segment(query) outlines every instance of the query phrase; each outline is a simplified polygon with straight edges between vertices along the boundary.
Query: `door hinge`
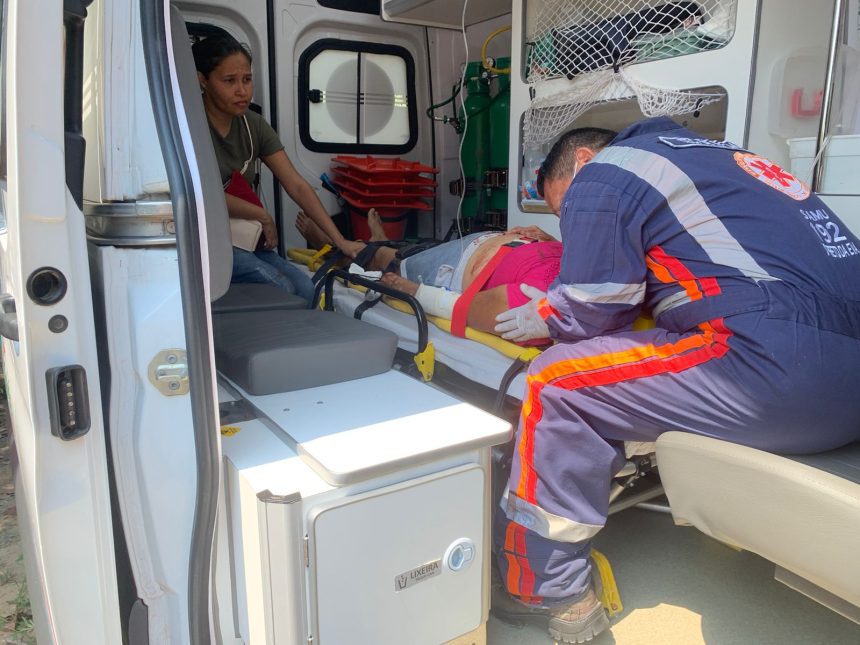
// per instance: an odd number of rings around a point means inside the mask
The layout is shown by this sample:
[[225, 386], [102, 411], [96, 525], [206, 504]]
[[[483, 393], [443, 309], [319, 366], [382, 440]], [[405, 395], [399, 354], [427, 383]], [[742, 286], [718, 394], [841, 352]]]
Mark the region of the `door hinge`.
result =
[[160, 352], [152, 359], [149, 365], [149, 380], [160, 392], [166, 396], [182, 395], [188, 393], [189, 387], [187, 356], [185, 350], [175, 349], [168, 349]]

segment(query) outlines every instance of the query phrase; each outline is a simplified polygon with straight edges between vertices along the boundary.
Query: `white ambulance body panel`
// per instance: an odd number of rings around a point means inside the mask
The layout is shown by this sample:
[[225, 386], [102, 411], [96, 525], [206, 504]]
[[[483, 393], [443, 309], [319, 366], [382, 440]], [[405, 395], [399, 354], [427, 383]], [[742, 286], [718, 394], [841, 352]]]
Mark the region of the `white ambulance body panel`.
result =
[[176, 349], [178, 369], [185, 366], [182, 349], [187, 345], [182, 320], [176, 252], [174, 248], [135, 249], [105, 246], [94, 248], [92, 260], [103, 282], [96, 288], [103, 302], [111, 389], [108, 410], [116, 493], [137, 594], [147, 607], [149, 635], [157, 642], [182, 642], [185, 637], [182, 627], [187, 621], [186, 584], [196, 482], [196, 468], [193, 438], [188, 429], [194, 423], [187, 395], [168, 396], [156, 387], [154, 366], [168, 363], [155, 360], [166, 349]]

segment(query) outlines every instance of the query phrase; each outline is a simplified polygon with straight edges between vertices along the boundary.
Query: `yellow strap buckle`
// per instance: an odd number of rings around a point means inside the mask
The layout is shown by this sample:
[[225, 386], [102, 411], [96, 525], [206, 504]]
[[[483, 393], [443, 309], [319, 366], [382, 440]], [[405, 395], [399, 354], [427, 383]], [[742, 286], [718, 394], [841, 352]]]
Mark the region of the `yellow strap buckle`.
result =
[[435, 362], [435, 350], [432, 342], [428, 342], [424, 351], [423, 351], [414, 355], [414, 361], [425, 382], [428, 382], [432, 380], [434, 374]]
[[324, 244], [322, 248], [313, 255], [311, 257], [311, 261], [312, 263], [324, 256], [327, 253], [332, 250], [332, 246], [328, 244]]
[[593, 548], [591, 549], [591, 557], [598, 570], [600, 583], [598, 591], [601, 602], [608, 612], [611, 617], [623, 611], [623, 607], [618, 589], [611, 566], [605, 555]]

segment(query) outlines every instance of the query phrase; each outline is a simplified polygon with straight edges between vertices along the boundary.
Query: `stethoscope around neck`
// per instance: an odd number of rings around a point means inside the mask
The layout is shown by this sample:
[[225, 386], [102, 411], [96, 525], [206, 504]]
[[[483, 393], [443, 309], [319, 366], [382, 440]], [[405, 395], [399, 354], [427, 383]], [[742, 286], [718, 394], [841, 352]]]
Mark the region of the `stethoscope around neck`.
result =
[[253, 162], [255, 150], [254, 149], [253, 139], [251, 135], [249, 124], [247, 118], [248, 117], [243, 113], [242, 118], [249, 139], [250, 149], [250, 154], [249, 158], [245, 161], [240, 172], [243, 176], [249, 165]]

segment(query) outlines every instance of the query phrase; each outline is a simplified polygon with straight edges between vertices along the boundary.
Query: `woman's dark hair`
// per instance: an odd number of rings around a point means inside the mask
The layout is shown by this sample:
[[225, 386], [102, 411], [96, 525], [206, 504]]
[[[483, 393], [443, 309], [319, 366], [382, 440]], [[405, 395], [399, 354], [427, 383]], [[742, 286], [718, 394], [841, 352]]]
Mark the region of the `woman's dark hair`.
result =
[[564, 134], [553, 146], [538, 171], [536, 188], [539, 195], [543, 196], [544, 185], [547, 180], [555, 180], [573, 175], [576, 163], [575, 156], [576, 150], [581, 147], [588, 147], [596, 153], [605, 147], [617, 136], [617, 132], [602, 128], [586, 127], [574, 129]]
[[207, 37], [191, 46], [196, 69], [206, 77], [225, 59], [233, 54], [240, 53], [244, 54], [250, 63], [252, 63], [252, 56], [249, 47], [229, 35], [225, 34]]

